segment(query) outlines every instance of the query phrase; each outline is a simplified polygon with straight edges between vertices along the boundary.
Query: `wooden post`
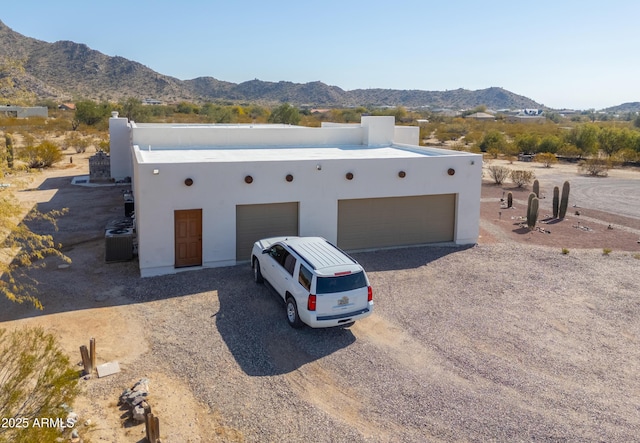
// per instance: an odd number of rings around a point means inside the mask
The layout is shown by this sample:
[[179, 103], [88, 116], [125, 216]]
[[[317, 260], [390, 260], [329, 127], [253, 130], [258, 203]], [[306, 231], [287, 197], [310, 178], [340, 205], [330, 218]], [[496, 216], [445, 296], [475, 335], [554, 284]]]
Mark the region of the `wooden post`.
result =
[[92, 337], [90, 340], [90, 357], [91, 371], [95, 370], [97, 366], [96, 365], [96, 347], [95, 338]]
[[80, 347], [80, 351], [85, 373], [90, 375], [92, 372], [91, 362], [87, 348], [84, 344]]
[[155, 440], [154, 443], [160, 443], [160, 437], [159, 422], [159, 418], [154, 416], [154, 420], [153, 424], [154, 430], [154, 436]]
[[159, 424], [159, 418], [154, 416], [149, 405], [145, 409], [145, 424], [146, 438], [149, 443], [157, 443], [160, 441]]

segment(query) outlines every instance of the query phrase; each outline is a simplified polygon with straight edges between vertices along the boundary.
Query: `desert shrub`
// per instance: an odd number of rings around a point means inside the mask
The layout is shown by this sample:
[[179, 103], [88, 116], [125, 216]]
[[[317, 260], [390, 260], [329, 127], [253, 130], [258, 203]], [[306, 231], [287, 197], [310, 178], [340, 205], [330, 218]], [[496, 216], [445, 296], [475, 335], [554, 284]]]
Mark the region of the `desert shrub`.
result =
[[557, 157], [553, 154], [548, 152], [543, 152], [545, 153], [540, 153], [535, 156], [535, 161], [536, 161], [543, 164], [546, 168], [550, 168], [552, 164], [554, 164], [558, 163]]
[[612, 166], [612, 162], [610, 159], [601, 157], [595, 157], [580, 161], [578, 165], [579, 171], [582, 173], [593, 176], [608, 176], [608, 171]]
[[76, 153], [84, 153], [89, 145], [89, 141], [85, 138], [79, 138], [74, 146]]
[[564, 255], [568, 255], [569, 253], [569, 249], [565, 248], [562, 248], [562, 254]]
[[535, 175], [533, 171], [521, 170], [514, 170], [510, 172], [510, 177], [513, 183], [519, 188], [529, 184], [535, 179]]
[[502, 166], [494, 165], [490, 165], [487, 169], [489, 172], [490, 177], [494, 180], [495, 184], [501, 184], [508, 178], [510, 173], [510, 169], [506, 167]]
[[608, 256], [612, 251], [612, 249], [608, 248], [603, 248], [603, 255]]
[[45, 141], [40, 144], [35, 146], [31, 145], [28, 146], [23, 149], [21, 154], [22, 158], [26, 163], [29, 168], [44, 168], [49, 167], [63, 158], [63, 155], [60, 149], [55, 143], [49, 141]]
[[497, 159], [500, 153], [500, 151], [496, 148], [491, 148], [487, 150], [487, 153], [491, 158], [496, 159]]
[[0, 417], [32, 425], [24, 427], [0, 427], [0, 442], [21, 442], [54, 441], [61, 435], [56, 427], [41, 427], [33, 426], [34, 419], [39, 418], [61, 419], [66, 425], [67, 412], [60, 405], [71, 404], [78, 392], [77, 388], [78, 372], [71, 368], [68, 357], [61, 351], [53, 335], [45, 333], [42, 328], [29, 328], [9, 332], [0, 328]]

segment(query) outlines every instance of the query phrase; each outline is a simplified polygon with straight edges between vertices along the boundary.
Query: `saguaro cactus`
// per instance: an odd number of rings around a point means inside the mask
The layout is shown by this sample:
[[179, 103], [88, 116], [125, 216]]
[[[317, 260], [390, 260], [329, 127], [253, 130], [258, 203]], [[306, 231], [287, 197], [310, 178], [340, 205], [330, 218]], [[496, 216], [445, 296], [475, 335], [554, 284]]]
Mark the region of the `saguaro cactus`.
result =
[[553, 216], [554, 218], [558, 218], [559, 208], [559, 189], [556, 185], [553, 189]]
[[7, 165], [9, 169], [12, 169], [14, 165], [14, 161], [13, 140], [11, 134], [5, 134], [6, 149], [7, 155], [6, 157], [7, 161]]
[[531, 192], [528, 197], [527, 207], [527, 211], [528, 211], [531, 205], [531, 202], [533, 198], [536, 198], [536, 195], [532, 192]]
[[513, 196], [512, 192], [508, 192], [507, 197], [507, 207], [510, 208], [513, 206]]
[[568, 206], [568, 201], [570, 189], [570, 185], [568, 181], [565, 181], [563, 185], [561, 197], [560, 202], [558, 218], [563, 219], [565, 218], [566, 213]]
[[533, 193], [535, 193], [536, 197], [539, 198], [540, 198], [539, 189], [539, 182], [536, 178], [533, 183]]
[[539, 206], [539, 200], [537, 197], [533, 197], [533, 198], [529, 200], [529, 203], [527, 211], [527, 226], [531, 229], [535, 228], [538, 216]]

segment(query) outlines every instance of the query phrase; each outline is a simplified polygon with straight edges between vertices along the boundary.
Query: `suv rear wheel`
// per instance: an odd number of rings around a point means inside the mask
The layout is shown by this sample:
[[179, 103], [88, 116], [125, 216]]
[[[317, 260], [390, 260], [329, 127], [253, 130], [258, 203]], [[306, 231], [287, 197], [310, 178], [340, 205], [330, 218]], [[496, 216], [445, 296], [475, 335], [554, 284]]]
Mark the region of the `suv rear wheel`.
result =
[[299, 317], [296, 303], [293, 297], [289, 296], [286, 301], [286, 308], [287, 320], [290, 326], [294, 328], [302, 328], [303, 324]]

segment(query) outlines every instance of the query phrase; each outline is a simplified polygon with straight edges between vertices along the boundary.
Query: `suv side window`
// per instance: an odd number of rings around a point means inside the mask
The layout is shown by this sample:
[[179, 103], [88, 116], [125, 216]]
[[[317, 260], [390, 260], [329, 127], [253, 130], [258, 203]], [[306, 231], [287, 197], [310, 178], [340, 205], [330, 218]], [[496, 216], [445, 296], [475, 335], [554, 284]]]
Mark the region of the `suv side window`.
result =
[[299, 273], [299, 277], [298, 281], [307, 291], [311, 291], [312, 272], [305, 267], [305, 266], [301, 264], [300, 267]]
[[276, 262], [286, 269], [289, 274], [293, 276], [296, 260], [294, 256], [289, 253], [283, 246], [279, 245], [275, 245], [270, 249], [269, 254]]
[[287, 252], [282, 245], [274, 245], [269, 251], [269, 255], [277, 262], [281, 265], [283, 264], [284, 256]]
[[293, 276], [294, 269], [296, 264], [296, 260], [295, 257], [286, 251], [286, 256], [284, 260], [284, 267], [291, 276]]

